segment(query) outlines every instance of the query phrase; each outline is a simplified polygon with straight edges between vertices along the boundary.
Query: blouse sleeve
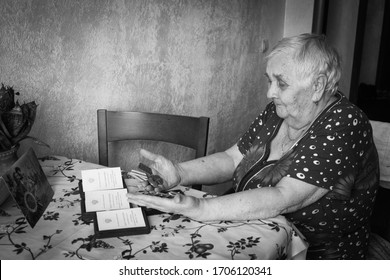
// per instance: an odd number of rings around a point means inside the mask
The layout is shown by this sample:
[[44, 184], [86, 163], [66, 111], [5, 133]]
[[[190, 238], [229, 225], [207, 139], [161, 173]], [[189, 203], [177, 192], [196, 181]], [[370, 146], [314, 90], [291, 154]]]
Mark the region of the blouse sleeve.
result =
[[349, 198], [359, 172], [361, 171], [361, 163], [367, 159], [372, 151], [373, 144], [371, 127], [367, 118], [358, 110], [352, 110], [344, 109], [331, 115], [315, 126], [301, 142], [296, 149], [287, 176], [301, 180], [313, 185], [330, 190], [330, 196], [340, 199], [347, 199]]

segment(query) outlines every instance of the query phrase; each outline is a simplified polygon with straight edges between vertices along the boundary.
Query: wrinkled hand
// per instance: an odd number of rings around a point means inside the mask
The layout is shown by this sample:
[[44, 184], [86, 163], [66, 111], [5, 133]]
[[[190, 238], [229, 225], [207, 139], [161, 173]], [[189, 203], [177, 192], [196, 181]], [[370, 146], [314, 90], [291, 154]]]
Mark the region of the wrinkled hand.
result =
[[162, 186], [155, 187], [146, 185], [144, 187], [149, 191], [153, 191], [158, 192], [169, 189], [180, 184], [181, 179], [178, 166], [173, 164], [171, 161], [160, 155], [155, 154], [141, 148], [140, 154], [147, 159], [153, 162], [149, 167], [152, 169], [153, 173], [160, 176], [164, 181]]
[[152, 208], [163, 212], [170, 213], [182, 214], [190, 218], [197, 219], [200, 209], [201, 199], [190, 196], [183, 195], [178, 193], [172, 198], [163, 198], [158, 196], [148, 195], [143, 194], [135, 192], [136, 193], [128, 193], [127, 196], [129, 202], [140, 206], [144, 206], [148, 208]]

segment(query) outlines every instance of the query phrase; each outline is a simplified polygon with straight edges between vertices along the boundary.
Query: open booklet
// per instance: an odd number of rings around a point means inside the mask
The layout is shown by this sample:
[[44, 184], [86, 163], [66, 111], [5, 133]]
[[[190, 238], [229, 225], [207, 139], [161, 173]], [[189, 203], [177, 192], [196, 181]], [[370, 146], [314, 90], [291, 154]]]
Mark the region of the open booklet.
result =
[[4, 173], [0, 179], [0, 183], [6, 186], [17, 205], [21, 210], [27, 221], [32, 228], [36, 225], [40, 218], [51, 201], [54, 193], [46, 177], [32, 148], [31, 148], [26, 152], [11, 166], [9, 170]]
[[85, 170], [82, 171], [82, 181], [80, 185], [81, 201], [81, 207], [82, 219], [85, 221], [93, 221], [95, 228], [95, 235], [99, 238], [141, 234], [146, 234], [150, 232], [150, 228], [148, 220], [145, 213], [144, 208], [132, 205], [126, 200], [127, 189], [124, 184], [120, 168], [116, 167], [108, 168]]

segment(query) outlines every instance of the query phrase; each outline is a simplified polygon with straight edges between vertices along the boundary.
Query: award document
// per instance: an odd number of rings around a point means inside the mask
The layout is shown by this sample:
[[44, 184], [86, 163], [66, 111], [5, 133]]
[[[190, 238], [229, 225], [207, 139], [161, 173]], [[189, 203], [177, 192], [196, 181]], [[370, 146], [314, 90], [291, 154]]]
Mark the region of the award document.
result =
[[84, 170], [82, 171], [83, 187], [84, 192], [102, 190], [123, 188], [123, 182], [121, 174], [121, 171], [119, 167], [115, 167], [113, 168], [106, 168], [100, 169]]
[[109, 211], [97, 212], [97, 217], [99, 230], [104, 230], [123, 229], [133, 227], [133, 228], [144, 227], [146, 226], [145, 222], [141, 208], [133, 208], [131, 209]]
[[79, 184], [81, 199], [81, 211], [83, 222], [94, 222], [95, 236], [99, 238], [121, 236], [126, 235], [145, 234], [150, 232], [150, 227], [143, 208], [139, 207], [133, 207], [127, 200], [127, 188], [122, 177], [121, 171], [119, 167], [107, 168], [85, 170], [82, 171], [82, 179]]
[[108, 210], [123, 209], [130, 208], [130, 204], [128, 203], [126, 198], [127, 190], [123, 188], [121, 189], [108, 190], [100, 191], [91, 191], [85, 193], [85, 207], [87, 212], [103, 211]]

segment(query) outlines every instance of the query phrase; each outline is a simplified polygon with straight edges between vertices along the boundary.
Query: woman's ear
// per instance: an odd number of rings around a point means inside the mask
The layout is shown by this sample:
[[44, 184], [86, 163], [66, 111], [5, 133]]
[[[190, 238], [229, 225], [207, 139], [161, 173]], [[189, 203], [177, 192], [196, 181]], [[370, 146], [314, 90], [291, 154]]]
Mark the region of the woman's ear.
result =
[[315, 79], [313, 83], [313, 93], [312, 100], [314, 103], [318, 103], [321, 99], [325, 91], [325, 90], [327, 83], [327, 77], [323, 74], [319, 74]]

